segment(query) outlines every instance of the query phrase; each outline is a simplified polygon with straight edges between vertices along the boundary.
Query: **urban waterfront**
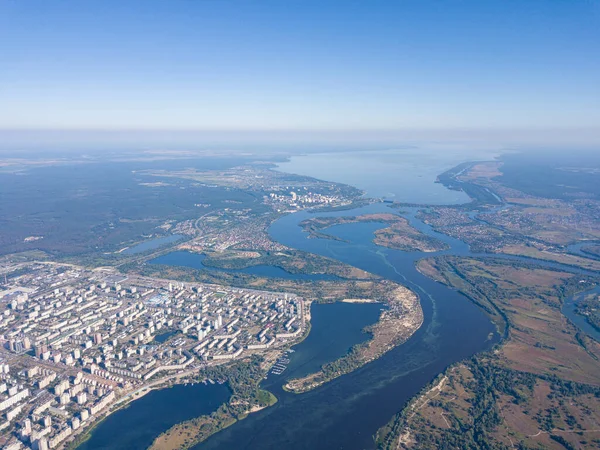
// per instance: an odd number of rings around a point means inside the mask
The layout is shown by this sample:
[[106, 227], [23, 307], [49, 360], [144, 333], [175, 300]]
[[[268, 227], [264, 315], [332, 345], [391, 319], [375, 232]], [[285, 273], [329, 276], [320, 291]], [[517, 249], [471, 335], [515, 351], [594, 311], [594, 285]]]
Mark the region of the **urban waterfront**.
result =
[[[402, 408], [403, 404], [450, 364], [488, 348], [499, 339], [491, 323], [480, 310], [463, 296], [420, 274], [414, 267], [415, 261], [430, 254], [394, 251], [372, 244], [373, 233], [385, 225], [380, 223], [365, 223], [338, 225], [325, 230], [345, 240], [309, 239], [298, 224], [309, 216], [348, 216], [374, 212], [394, 212], [384, 204], [376, 203], [351, 211], [332, 211], [316, 214], [301, 212], [285, 216], [270, 227], [271, 238], [290, 247], [334, 258], [410, 287], [420, 296], [425, 316], [425, 323], [408, 342], [390, 351], [381, 358], [354, 372], [339, 378], [313, 391], [298, 395], [285, 392], [282, 387], [287, 379], [302, 376], [343, 355], [353, 345], [368, 338], [361, 329], [377, 320], [381, 304], [350, 304], [312, 305], [311, 332], [305, 341], [295, 347], [286, 370], [280, 375], [269, 374], [262, 387], [274, 393], [279, 400], [276, 405], [253, 414], [196, 446], [197, 449], [250, 448], [370, 448], [374, 446], [373, 433]], [[205, 270], [222, 270], [203, 265], [205, 255], [178, 250], [156, 258], [149, 263], [185, 266]], [[318, 279], [324, 275], [291, 274], [276, 266], [256, 266], [235, 271], [273, 277]], [[468, 252], [468, 246], [460, 241], [435, 233], [411, 214], [411, 224], [449, 243], [455, 252]], [[429, 182], [430, 187], [443, 189], [447, 195], [440, 197], [442, 203], [452, 203], [456, 198], [453, 192]]]
[[274, 385], [278, 385], [283, 380], [304, 376], [320, 369], [322, 365], [335, 360], [346, 354], [353, 345], [366, 341], [370, 336], [362, 330], [377, 321], [383, 306], [381, 303], [367, 303], [359, 304], [341, 303], [319, 304], [314, 302], [311, 306], [311, 329], [309, 335], [299, 344], [293, 347], [294, 352], [289, 356], [290, 362], [285, 372], [280, 377], [269, 374], [267, 381], [262, 384], [268, 389]]
[[0, 119], [0, 450], [249, 450], [600, 449], [600, 108], [600, 65], [594, 57], [600, 37], [597, 2], [455, 2], [445, 11], [438, 2], [351, 2], [143, 1], [143, 8], [123, 2], [55, 2], [7, 1], [0, 32], [7, 69], [0, 76], [7, 86]]
[[230, 391], [225, 384], [209, 384], [197, 383], [193, 385], [176, 385], [170, 388], [153, 391], [123, 408], [110, 415], [92, 430], [91, 437], [77, 448], [81, 450], [103, 449], [122, 450], [142, 450], [148, 448], [157, 436], [177, 423], [205, 414], [210, 414], [230, 398]]
[[[229, 399], [229, 391], [226, 385], [197, 383], [193, 385], [176, 385], [171, 388], [153, 391], [111, 415], [94, 429], [90, 439], [77, 448], [82, 450], [103, 449], [146, 449], [157, 436], [175, 424], [213, 411]], [[318, 369], [321, 365], [334, 360], [346, 353], [350, 347], [368, 339], [368, 335], [362, 330], [377, 321], [382, 305], [378, 303], [360, 304], [335, 303], [333, 304], [313, 304], [311, 310], [312, 316], [311, 331], [308, 337], [294, 348], [290, 363], [284, 373], [280, 376], [269, 374], [264, 386], [269, 386], [291, 376], [302, 376]]]
[[[390, 351], [377, 360], [351, 373], [330, 382], [312, 391], [298, 395], [283, 391], [282, 386], [285, 379], [292, 378], [287, 373], [278, 378], [264, 380], [263, 387], [272, 391], [280, 399], [276, 405], [254, 414], [195, 447], [197, 449], [252, 449], [303, 448], [326, 449], [334, 448], [355, 449], [374, 448], [373, 434], [403, 407], [405, 402], [421, 389], [448, 365], [491, 347], [499, 338], [492, 324], [480, 310], [462, 295], [420, 274], [413, 264], [424, 255], [419, 252], [401, 252], [380, 247], [372, 243], [373, 233], [381, 224], [345, 224], [328, 229], [349, 242], [320, 239], [309, 239], [298, 225], [303, 219], [316, 216], [305, 211], [286, 216], [274, 223], [270, 230], [272, 237], [284, 245], [334, 258], [406, 285], [419, 294], [425, 315], [425, 323], [406, 343]], [[318, 213], [322, 216], [349, 216], [372, 212], [392, 211], [383, 204], [373, 204], [356, 210]], [[291, 355], [290, 365], [294, 364], [295, 353]]]
[[[275, 240], [287, 246], [333, 258], [403, 284], [414, 290], [420, 297], [425, 317], [424, 324], [409, 341], [384, 355], [379, 359], [349, 374], [334, 380], [315, 390], [299, 395], [286, 392], [281, 388], [286, 380], [304, 375], [341, 356], [354, 344], [364, 341], [367, 337], [361, 330], [377, 319], [381, 304], [313, 304], [312, 329], [307, 339], [295, 347], [285, 371], [279, 375], [270, 373], [261, 385], [275, 394], [279, 401], [273, 406], [253, 414], [196, 446], [196, 450], [207, 449], [331, 448], [362, 449], [374, 447], [373, 434], [403, 407], [406, 402], [449, 365], [492, 347], [500, 339], [491, 323], [481, 310], [459, 293], [429, 279], [416, 270], [415, 264], [420, 258], [442, 254], [454, 254], [464, 256], [490, 256], [470, 252], [468, 245], [459, 240], [436, 232], [415, 217], [415, 208], [403, 208], [403, 214], [415, 228], [448, 244], [450, 249], [433, 253], [397, 251], [375, 245], [372, 241], [374, 232], [386, 225], [378, 222], [335, 225], [323, 231], [343, 240], [310, 239], [298, 224], [306, 218], [320, 216], [352, 216], [369, 213], [394, 212], [387, 204], [375, 203], [357, 209], [312, 213], [304, 211], [284, 216], [272, 225], [269, 231]], [[219, 270], [202, 265], [203, 255], [186, 252], [173, 252], [155, 259], [153, 263], [179, 265], [200, 269]], [[288, 276], [296, 276], [277, 267], [260, 266], [261, 275], [276, 276], [282, 272]], [[499, 256], [503, 258], [533, 262], [556, 268], [567, 269], [564, 265], [510, 256]], [[569, 268], [582, 274], [586, 271]]]
[[[415, 217], [416, 208], [403, 208], [401, 213], [415, 228], [448, 244], [449, 250], [430, 253], [397, 251], [373, 244], [373, 233], [386, 225], [378, 222], [335, 225], [323, 231], [343, 240], [309, 238], [298, 224], [309, 217], [352, 216], [370, 213], [399, 213], [384, 203], [376, 203], [352, 210], [342, 210], [314, 213], [303, 211], [284, 216], [271, 226], [269, 232], [275, 241], [292, 248], [330, 257], [408, 286], [419, 295], [425, 316], [423, 326], [405, 343], [356, 371], [334, 380], [314, 390], [299, 395], [286, 392], [281, 388], [286, 380], [304, 375], [341, 356], [354, 344], [364, 341], [367, 336], [360, 330], [376, 320], [381, 304], [347, 304], [313, 305], [310, 335], [288, 355], [290, 362], [281, 374], [270, 373], [261, 386], [277, 395], [278, 403], [251, 415], [194, 447], [198, 449], [280, 449], [328, 448], [365, 449], [374, 448], [374, 433], [402, 408], [406, 402], [449, 365], [492, 347], [500, 338], [492, 324], [482, 311], [461, 294], [424, 276], [416, 270], [415, 263], [421, 258], [444, 254], [485, 257], [490, 255], [471, 252], [468, 245], [460, 240], [437, 232]], [[177, 251], [155, 258], [151, 263], [183, 266], [205, 270], [222, 270], [203, 265], [206, 255]], [[249, 268], [228, 270], [272, 277], [318, 279], [323, 275], [292, 274], [274, 266], [255, 266]], [[549, 267], [585, 273], [587, 272], [560, 264], [507, 255], [493, 255], [498, 258], [537, 263]], [[440, 200], [445, 203], [452, 203], [451, 195]]]
[[[276, 449], [280, 448], [301, 449], [305, 448], [318, 449], [342, 448], [356, 450], [374, 448], [374, 435], [406, 402], [449, 365], [492, 347], [501, 338], [482, 311], [461, 294], [424, 276], [415, 269], [415, 262], [424, 257], [445, 254], [455, 254], [463, 256], [490, 257], [490, 255], [472, 253], [467, 245], [461, 241], [433, 231], [429, 226], [416, 219], [412, 208], [406, 208], [405, 215], [416, 228], [447, 243], [451, 249], [434, 253], [404, 252], [381, 247], [372, 242], [374, 232], [386, 225], [379, 223], [355, 223], [332, 226], [324, 231], [345, 240], [309, 239], [298, 224], [310, 216], [354, 216], [362, 214], [394, 211], [384, 204], [378, 203], [353, 210], [318, 213], [300, 212], [286, 216], [274, 223], [270, 230], [272, 238], [290, 247], [331, 257], [406, 285], [419, 294], [425, 317], [424, 324], [406, 343], [392, 350], [377, 360], [351, 373], [330, 382], [312, 391], [298, 395], [285, 392], [282, 386], [289, 375], [263, 382], [263, 387], [275, 393], [280, 400], [275, 406], [259, 412], [210, 438], [193, 448], [197, 450], [212, 449]], [[584, 274], [588, 272], [559, 264], [506, 255], [502, 258], [528, 262]], [[293, 354], [290, 365], [295, 364]]]

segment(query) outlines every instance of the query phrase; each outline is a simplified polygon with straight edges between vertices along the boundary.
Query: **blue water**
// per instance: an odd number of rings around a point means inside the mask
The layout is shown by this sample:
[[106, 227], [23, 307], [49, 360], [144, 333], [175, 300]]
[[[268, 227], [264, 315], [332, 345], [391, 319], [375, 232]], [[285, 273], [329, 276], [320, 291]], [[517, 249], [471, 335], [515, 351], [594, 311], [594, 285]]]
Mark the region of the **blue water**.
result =
[[91, 438], [79, 446], [78, 450], [99, 450], [103, 449], [118, 450], [142, 450], [148, 448], [156, 437], [177, 423], [215, 411], [222, 403], [227, 402], [231, 394], [226, 385], [206, 385], [198, 383], [194, 385], [177, 385], [171, 388], [154, 391], [133, 402], [129, 406], [110, 415], [94, 429]]
[[584, 316], [576, 313], [576, 306], [578, 301], [590, 294], [600, 294], [600, 286], [598, 286], [588, 291], [582, 292], [572, 296], [563, 302], [562, 312], [573, 324], [582, 331], [590, 336], [597, 341], [600, 342], [600, 330], [597, 329], [588, 322]]
[[[351, 216], [375, 212], [395, 212], [383, 204], [374, 204], [351, 211], [338, 211], [314, 214], [305, 211], [282, 217], [270, 227], [270, 234], [275, 240], [287, 246], [333, 258], [408, 286], [419, 295], [424, 314], [424, 324], [406, 343], [393, 349], [378, 359], [351, 373], [336, 379], [312, 391], [299, 395], [287, 393], [281, 389], [286, 380], [312, 372], [322, 364], [344, 354], [351, 343], [366, 338], [359, 330], [376, 316], [376, 305], [314, 305], [311, 335], [296, 347], [287, 370], [280, 376], [269, 375], [261, 385], [279, 398], [277, 405], [253, 414], [193, 448], [226, 450], [301, 449], [327, 450], [332, 449], [358, 450], [374, 448], [373, 434], [403, 408], [406, 402], [449, 365], [492, 347], [500, 338], [492, 324], [482, 311], [461, 294], [422, 275], [414, 267], [420, 258], [444, 254], [501, 258], [542, 264], [548, 267], [564, 270], [569, 268], [562, 265], [509, 256], [472, 254], [465, 243], [434, 231], [428, 226], [415, 218], [415, 210], [409, 208], [406, 216], [416, 228], [447, 243], [451, 249], [435, 253], [403, 252], [377, 246], [372, 241], [374, 232], [386, 225], [377, 223], [357, 223], [334, 226], [323, 231], [341, 237], [342, 241], [318, 238], [310, 239], [298, 224], [305, 219], [318, 216]], [[408, 165], [395, 162], [396, 154], [386, 154], [376, 158], [373, 154], [338, 156], [313, 159], [292, 159], [288, 166], [280, 165], [286, 171], [349, 183], [367, 191], [367, 195], [393, 198], [400, 201], [436, 204], [464, 202], [468, 200], [463, 193], [448, 190], [441, 185], [432, 183], [433, 177], [455, 164], [442, 161], [425, 163], [418, 160], [418, 154]], [[212, 270], [201, 264], [203, 258], [195, 255], [190, 267]], [[263, 266], [261, 275], [272, 276], [282, 269]], [[178, 255], [175, 259], [180, 264], [185, 256]], [[590, 272], [570, 268], [574, 272], [585, 274]], [[432, 167], [430, 173], [422, 167], [428, 164]], [[353, 321], [363, 316], [365, 321]]]
[[[322, 216], [353, 216], [361, 214], [381, 212], [395, 212], [384, 204], [372, 204], [352, 211], [340, 211], [312, 214], [305, 211], [283, 217], [272, 225], [269, 232], [275, 240], [290, 247], [331, 257], [406, 285], [419, 294], [424, 313], [424, 324], [406, 343], [392, 350], [376, 361], [305, 394], [297, 395], [286, 393], [281, 388], [283, 381], [293, 376], [285, 372], [281, 379], [268, 379], [263, 383], [264, 387], [274, 392], [281, 400], [276, 405], [248, 418], [195, 447], [197, 449], [323, 449], [340, 448], [354, 450], [374, 448], [373, 434], [401, 409], [406, 402], [450, 364], [492, 347], [501, 338], [483, 312], [461, 294], [422, 275], [414, 267], [420, 258], [444, 254], [498, 258], [496, 255], [470, 253], [467, 243], [433, 231], [430, 227], [415, 218], [415, 210], [408, 208], [405, 217], [418, 229], [447, 243], [451, 249], [433, 253], [405, 252], [377, 246], [372, 242], [374, 232], [386, 225], [379, 223], [354, 223], [332, 226], [322, 231], [340, 237], [343, 241], [319, 238], [309, 240], [298, 224], [307, 218]], [[564, 265], [508, 256], [500, 258], [539, 264], [552, 268], [586, 274], [591, 273]]]
[[149, 263], [176, 266], [180, 266], [212, 271], [221, 271], [231, 273], [242, 273], [265, 277], [299, 280], [311, 280], [315, 281], [322, 280], [335, 280], [339, 278], [334, 275], [324, 274], [315, 274], [293, 273], [287, 271], [277, 266], [260, 265], [252, 266], [242, 269], [225, 269], [207, 266], [203, 262], [207, 256], [202, 254], [185, 251], [175, 251], [150, 260]]
[[[378, 320], [384, 305], [380, 303], [358, 304], [343, 303], [321, 304], [312, 303], [311, 308], [311, 329], [309, 335], [299, 344], [293, 347], [294, 352], [291, 357], [291, 361], [286, 370], [280, 377], [284, 379], [301, 377], [319, 370], [323, 364], [333, 361], [345, 355], [353, 345], [364, 342], [369, 339], [369, 335], [362, 330], [367, 326], [373, 324]], [[277, 376], [270, 374], [271, 382]]]
[[[309, 240], [298, 224], [305, 218], [317, 216], [349, 216], [371, 212], [393, 212], [383, 204], [374, 204], [355, 210], [313, 214], [302, 212], [286, 216], [274, 223], [270, 229], [271, 236], [284, 245], [334, 258], [409, 286], [420, 296], [424, 314], [424, 324], [406, 343], [393, 349], [378, 359], [349, 374], [345, 375], [309, 392], [299, 395], [284, 392], [281, 387], [285, 380], [294, 376], [293, 369], [278, 378], [269, 376], [262, 385], [276, 394], [280, 401], [276, 405], [259, 412], [215, 435], [195, 448], [200, 449], [333, 449], [368, 449], [374, 447], [373, 434], [401, 409], [407, 400], [414, 395], [450, 364], [491, 347], [499, 338], [492, 324], [482, 311], [462, 295], [420, 274], [415, 268], [415, 262], [424, 254], [395, 251], [373, 244], [373, 232], [384, 224], [362, 223], [336, 226], [326, 230], [346, 239], [342, 241], [318, 238]], [[302, 355], [292, 354], [290, 368]]]
[[165, 342], [171, 337], [176, 334], [177, 334], [178, 331], [173, 330], [160, 334], [156, 335], [154, 338], [155, 342], [161, 343]]
[[365, 191], [368, 197], [392, 199], [396, 201], [426, 204], [448, 204], [467, 203], [470, 199], [464, 192], [451, 190], [436, 182], [437, 176], [463, 162], [475, 160], [491, 160], [499, 154], [495, 151], [486, 152], [481, 147], [474, 151], [455, 148], [431, 148], [409, 148], [380, 151], [360, 151], [339, 153], [317, 153], [294, 156], [287, 162], [279, 163], [277, 169], [285, 172], [314, 177], [320, 179], [349, 184]]
[[567, 245], [567, 251], [576, 255], [585, 257], [586, 258], [600, 260], [600, 257], [591, 253], [586, 252], [582, 250], [586, 247], [596, 245], [600, 242], [596, 241], [584, 241], [586, 242], [581, 242], [573, 244]]
[[[488, 257], [498, 256], [472, 254], [465, 243], [434, 231], [415, 217], [416, 210], [408, 208], [405, 216], [416, 228], [447, 243], [451, 249], [435, 253], [405, 252], [379, 247], [372, 242], [374, 232], [387, 225], [380, 223], [355, 223], [332, 226], [323, 231], [338, 237], [344, 241], [318, 238], [311, 240], [298, 224], [305, 219], [317, 216], [353, 216], [367, 213], [395, 212], [384, 204], [377, 203], [350, 211], [338, 211], [313, 214], [305, 211], [286, 216], [274, 223], [270, 229], [271, 236], [277, 241], [294, 248], [334, 258], [409, 286], [419, 295], [424, 312], [424, 324], [406, 343], [392, 350], [376, 361], [307, 393], [296, 395], [283, 391], [282, 386], [286, 380], [313, 372], [323, 364], [345, 354], [351, 345], [363, 341], [368, 337], [360, 330], [376, 320], [381, 306], [374, 304], [359, 305], [349, 304], [313, 305], [312, 329], [307, 339], [296, 347], [287, 370], [280, 376], [270, 374], [262, 384], [280, 399], [276, 405], [254, 414], [196, 446], [195, 449], [322, 449], [339, 448], [360, 450], [374, 448], [372, 435], [401, 409], [406, 402], [450, 364], [489, 348], [500, 339], [497, 332], [482, 311], [460, 294], [420, 274], [414, 267], [419, 258], [443, 254]], [[214, 269], [203, 266], [204, 255], [182, 252], [176, 252], [154, 259], [153, 263], [176, 264], [210, 270]], [[554, 263], [543, 263], [549, 267], [583, 273], [589, 273]], [[283, 269], [263, 265], [264, 275], [273, 276]], [[571, 317], [567, 310], [566, 315], [580, 327], [590, 326], [579, 316]], [[506, 259], [532, 262], [531, 258], [506, 257]]]
[[[83, 450], [108, 449], [145, 449], [161, 433], [176, 423], [216, 410], [220, 403], [226, 402], [229, 396], [229, 390], [223, 385], [208, 385], [198, 384], [185, 386], [179, 385], [173, 388], [153, 392], [134, 402], [127, 408], [119, 411], [112, 415], [93, 431], [92, 438], [78, 448]], [[282, 375], [269, 374], [270, 381], [302, 376], [317, 370], [324, 364], [333, 361], [346, 354], [353, 345], [366, 341], [370, 336], [362, 330], [377, 321], [381, 312], [382, 304], [357, 304], [336, 303], [332, 304], [313, 304], [311, 308], [312, 318], [310, 335], [294, 348], [292, 360]], [[177, 332], [172, 331], [156, 336], [155, 340], [162, 342]]]
[[165, 237], [157, 238], [143, 242], [132, 247], [128, 248], [121, 253], [126, 254], [136, 254], [155, 249], [159, 248], [167, 244], [175, 242], [182, 239], [184, 237], [181, 235], [170, 235]]

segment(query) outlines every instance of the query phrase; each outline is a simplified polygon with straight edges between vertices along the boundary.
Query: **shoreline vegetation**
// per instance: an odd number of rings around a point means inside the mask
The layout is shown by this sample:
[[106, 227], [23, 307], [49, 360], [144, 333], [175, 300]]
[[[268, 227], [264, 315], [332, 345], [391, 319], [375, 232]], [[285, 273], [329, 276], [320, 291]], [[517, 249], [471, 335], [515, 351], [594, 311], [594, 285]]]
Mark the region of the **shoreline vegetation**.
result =
[[[177, 278], [192, 279], [223, 284], [246, 285], [290, 291], [299, 291], [299, 295], [322, 302], [371, 303], [388, 296], [387, 282], [371, 274], [363, 280], [357, 279], [363, 272], [330, 259], [291, 249], [274, 252], [241, 247], [221, 253], [208, 251], [205, 264], [216, 268], [239, 269], [261, 264], [277, 266], [291, 273], [329, 273], [348, 279], [334, 281], [302, 282], [291, 280], [275, 280], [244, 274], [208, 273], [181, 267], [136, 267], [144, 272], [163, 272]], [[403, 316], [393, 312], [396, 301], [386, 298], [391, 309], [383, 312], [378, 322], [364, 330], [371, 334], [371, 340], [350, 349], [347, 355], [323, 366], [321, 370], [302, 378], [288, 381], [283, 390], [298, 393], [306, 392], [353, 371], [384, 354], [392, 348], [405, 342], [423, 323], [422, 311], [417, 296], [411, 293], [418, 309], [412, 312], [414, 321], [399, 332], [396, 328]], [[240, 403], [231, 400], [214, 413], [177, 424], [156, 438], [151, 448], [155, 449], [188, 448], [255, 412], [274, 404], [277, 400], [272, 394], [259, 388], [260, 378]], [[376, 231], [373, 242], [378, 245], [404, 251], [434, 252], [448, 248], [446, 244], [413, 228], [404, 217], [393, 214], [366, 214], [353, 217], [318, 217], [307, 219], [300, 224], [310, 237], [338, 240], [343, 240], [324, 231], [331, 226], [348, 223], [381, 223], [389, 225]], [[463, 205], [439, 207], [435, 210], [454, 210], [461, 211], [483, 205], [500, 203], [493, 190], [486, 186], [479, 186], [470, 179], [458, 182], [456, 176], [485, 164], [465, 163], [441, 175], [439, 181], [451, 189], [464, 189], [470, 196], [473, 202]], [[471, 363], [461, 362], [458, 369], [444, 371], [435, 382], [424, 389], [427, 393], [424, 404], [417, 409], [428, 408], [427, 404], [437, 400], [453, 384], [468, 384], [473, 378], [480, 379], [478, 360], [488, 358], [482, 354]], [[477, 295], [466, 295], [489, 314], [503, 336], [502, 346], [508, 341], [510, 328], [504, 308]], [[451, 285], [432, 264], [433, 260], [422, 260], [416, 267], [421, 273], [439, 281]], [[382, 448], [400, 448], [414, 443], [415, 433], [401, 437], [396, 434], [400, 417], [396, 416], [391, 423], [395, 423], [395, 431], [385, 437], [396, 439], [394, 446]], [[81, 436], [88, 436], [109, 414], [131, 403], [132, 399], [105, 415]], [[319, 212], [330, 209], [336, 211], [355, 208], [360, 201], [343, 207], [319, 208]], [[243, 361], [233, 365], [219, 366], [222, 370], [236, 372], [238, 364], [248, 364]], [[440, 417], [444, 424], [453, 419], [444, 412]], [[584, 249], [593, 254], [600, 247], [592, 245]], [[408, 404], [422, 400], [422, 395], [416, 395]], [[124, 272], [134, 268], [135, 264], [123, 266]], [[543, 343], [535, 349], [547, 349], [548, 345]], [[451, 375], [456, 373], [463, 377], [458, 381]], [[508, 370], [503, 364], [499, 364], [498, 370]], [[379, 439], [385, 434], [382, 429], [378, 433]], [[261, 401], [253, 402], [254, 397], [261, 397]], [[310, 320], [310, 309], [306, 319]], [[469, 368], [463, 370], [461, 364]], [[189, 250], [200, 252], [197, 248]]]
[[576, 313], [585, 318], [586, 322], [592, 326], [596, 330], [600, 332], [600, 311], [598, 307], [600, 304], [600, 294], [596, 293], [591, 293], [584, 296], [576, 302], [575, 311]]
[[[256, 355], [234, 363], [210, 367], [198, 373], [198, 380], [205, 378], [218, 379], [225, 376], [232, 394], [228, 402], [221, 405], [217, 411], [176, 424], [155, 438], [149, 450], [163, 450], [186, 449], [194, 446], [204, 441], [208, 438], [252, 414], [274, 405], [278, 400], [276, 396], [269, 391], [260, 388], [260, 382], [283, 353], [285, 349], [279, 349], [269, 352], [263, 357]], [[311, 328], [311, 300], [306, 300], [305, 305], [305, 313], [306, 329], [292, 345], [297, 345], [309, 335]]]
[[[122, 397], [113, 404], [112, 407], [99, 416], [90, 424], [87, 427], [81, 428], [72, 434], [71, 441], [67, 444], [65, 448], [72, 450], [76, 449], [82, 444], [91, 438], [95, 430], [107, 419], [113, 414], [121, 410], [129, 407], [133, 402], [138, 400], [154, 391], [166, 389], [178, 384], [180, 379], [185, 379], [192, 374], [189, 370], [180, 374], [176, 374], [160, 379], [133, 392], [131, 392]], [[176, 382], [171, 384], [174, 379]]]
[[390, 213], [379, 213], [375, 214], [366, 214], [357, 216], [345, 217], [318, 217], [305, 220], [300, 223], [303, 230], [309, 233], [309, 237], [336, 240], [343, 240], [325, 232], [326, 229], [335, 225], [339, 225], [353, 223], [380, 223], [387, 224], [387, 227], [375, 231], [373, 242], [378, 245], [393, 249], [410, 252], [416, 251], [427, 252], [434, 252], [448, 249], [450, 247], [446, 243], [425, 234], [412, 227], [406, 218]]
[[271, 266], [279, 268], [292, 275], [327, 275], [336, 277], [340, 279], [378, 279], [378, 276], [327, 257], [291, 249], [272, 251], [257, 250], [253, 251], [236, 250], [216, 251], [204, 251], [193, 246], [182, 248], [188, 252], [207, 255], [202, 264], [209, 268], [231, 270], [242, 270], [257, 266]]
[[214, 434], [228, 427], [254, 413], [273, 405], [277, 402], [277, 398], [270, 392], [259, 388], [260, 383], [272, 363], [259, 356], [254, 356], [246, 360], [243, 360], [231, 366], [217, 366], [208, 368], [201, 374], [212, 379], [226, 379], [232, 394], [228, 402], [220, 406], [215, 412], [188, 420], [175, 425], [158, 436], [149, 448], [151, 450], [187, 449], [207, 439]]
[[[406, 287], [398, 285], [385, 299], [389, 307], [381, 313], [379, 321], [365, 330], [373, 336], [367, 342], [353, 346], [346, 355], [330, 363], [324, 364], [320, 370], [304, 377], [290, 380], [283, 386], [284, 390], [298, 394], [312, 390], [334, 379], [351, 372], [380, 357], [385, 353], [397, 346], [405, 342], [419, 329], [423, 322], [423, 313], [418, 296]], [[351, 303], [369, 303], [375, 301], [370, 299], [345, 299], [344, 301]]]
[[[276, 266], [291, 273], [332, 273], [347, 280], [327, 281], [308, 283], [279, 279], [277, 289], [298, 290], [300, 295], [310, 298], [310, 293], [315, 294], [315, 301], [340, 301], [348, 303], [374, 303], [379, 297], [387, 301], [389, 309], [382, 312], [379, 321], [365, 330], [371, 334], [371, 339], [350, 349], [346, 355], [333, 362], [326, 364], [317, 372], [302, 378], [288, 381], [283, 389], [296, 393], [309, 391], [345, 374], [349, 373], [378, 358], [396, 346], [405, 342], [423, 323], [423, 315], [419, 299], [413, 292], [401, 286], [391, 290], [387, 282], [365, 272], [330, 259], [291, 249], [273, 252], [248, 248], [217, 252], [205, 251], [208, 255], [205, 264], [216, 268], [241, 269], [259, 264]], [[244, 381], [236, 380], [236, 374], [243, 372], [254, 373], [248, 368], [257, 362], [243, 360], [237, 363], [207, 368], [224, 372], [220, 379], [227, 379], [233, 393], [231, 399], [212, 414], [198, 417], [175, 425], [154, 440], [151, 449], [189, 448], [247, 416], [274, 404], [277, 400], [274, 395], [259, 388], [260, 381], [271, 365], [264, 360], [257, 365], [263, 368]], [[389, 226], [376, 231], [373, 242], [378, 245], [404, 251], [434, 252], [448, 248], [446, 244], [413, 228], [405, 218], [394, 214], [366, 214], [353, 217], [319, 217], [307, 219], [300, 224], [310, 237], [342, 240], [323, 231], [334, 225], [349, 223], [383, 223]], [[260, 285], [273, 280], [244, 274], [208, 273], [180, 267], [149, 267], [143, 264], [142, 271], [164, 272], [177, 278], [198, 279], [207, 282]], [[129, 398], [126, 402], [108, 413], [79, 437], [89, 437], [97, 426], [112, 413], [128, 405], [134, 398]], [[142, 396], [150, 392], [159, 386], [143, 391]], [[355, 208], [354, 204], [335, 210]], [[124, 272], [134, 268], [126, 266]], [[189, 248], [196, 253], [200, 249]]]
[[243, 273], [233, 273], [222, 271], [210, 271], [181, 266], [175, 266], [159, 264], [145, 264], [141, 265], [121, 267], [121, 272], [125, 274], [130, 273], [146, 276], [186, 282], [198, 282], [280, 292], [287, 292], [294, 293], [306, 299], [312, 299], [317, 302], [328, 303], [340, 301], [346, 298], [370, 298], [374, 296], [383, 296], [389, 289], [387, 282], [375, 276], [369, 279], [361, 278], [355, 279], [315, 280], [305, 280], [274, 278]]

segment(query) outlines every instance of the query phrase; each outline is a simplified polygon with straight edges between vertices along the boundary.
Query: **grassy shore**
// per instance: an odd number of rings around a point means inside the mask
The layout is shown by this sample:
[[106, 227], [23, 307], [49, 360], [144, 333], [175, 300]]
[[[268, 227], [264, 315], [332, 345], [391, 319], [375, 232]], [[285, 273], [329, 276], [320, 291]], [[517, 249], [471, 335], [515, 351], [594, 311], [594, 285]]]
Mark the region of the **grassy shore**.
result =
[[377, 435], [378, 448], [387, 450], [429, 448], [596, 448], [600, 441], [600, 344], [579, 331], [561, 312], [563, 301], [576, 292], [592, 288], [600, 280], [529, 264], [509, 262], [503, 260], [465, 258], [446, 256], [419, 261], [419, 271], [460, 291], [485, 311], [504, 333], [504, 340], [490, 352], [453, 365], [418, 395], [387, 425], [381, 428]]

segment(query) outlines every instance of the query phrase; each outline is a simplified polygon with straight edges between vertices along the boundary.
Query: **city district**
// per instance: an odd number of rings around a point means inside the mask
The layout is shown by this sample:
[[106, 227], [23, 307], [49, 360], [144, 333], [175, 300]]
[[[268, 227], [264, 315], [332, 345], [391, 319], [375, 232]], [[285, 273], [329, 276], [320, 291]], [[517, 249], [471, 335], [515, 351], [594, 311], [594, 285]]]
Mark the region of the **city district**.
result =
[[111, 408], [138, 397], [154, 386], [185, 376], [203, 367], [219, 364], [268, 349], [287, 347], [302, 336], [306, 328], [308, 302], [293, 294], [268, 292], [197, 283], [182, 283], [137, 276], [125, 276], [112, 269], [88, 270], [78, 266], [52, 263], [24, 263], [2, 268], [13, 273], [18, 269], [24, 273], [3, 283], [0, 296], [0, 431], [16, 430], [5, 436], [0, 444], [3, 449], [16, 450], [27, 446], [41, 450], [62, 447], [91, 423], [106, 415]]

